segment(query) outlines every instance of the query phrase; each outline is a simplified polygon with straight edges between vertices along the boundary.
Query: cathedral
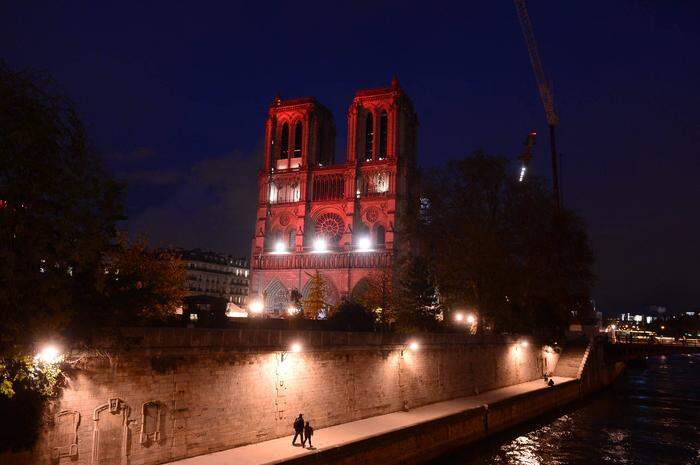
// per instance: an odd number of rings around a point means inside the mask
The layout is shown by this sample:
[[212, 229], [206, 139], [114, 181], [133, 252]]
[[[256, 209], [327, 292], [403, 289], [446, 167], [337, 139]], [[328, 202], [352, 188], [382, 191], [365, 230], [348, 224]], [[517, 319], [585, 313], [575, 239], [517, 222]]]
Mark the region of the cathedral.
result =
[[344, 164], [335, 162], [335, 125], [330, 111], [313, 98], [282, 99], [277, 96], [270, 106], [265, 126], [264, 164], [258, 175], [258, 201], [256, 222], [251, 254], [251, 276], [249, 301], [253, 311], [274, 317], [284, 316], [289, 305], [291, 292], [296, 289], [306, 298], [311, 287], [310, 278], [319, 272], [323, 280], [327, 303], [332, 306], [362, 288], [362, 282], [374, 269], [390, 270], [397, 253], [408, 242], [401, 236], [402, 224], [416, 199], [415, 186], [417, 117], [411, 101], [394, 78], [390, 86], [357, 91], [347, 113], [347, 144]]

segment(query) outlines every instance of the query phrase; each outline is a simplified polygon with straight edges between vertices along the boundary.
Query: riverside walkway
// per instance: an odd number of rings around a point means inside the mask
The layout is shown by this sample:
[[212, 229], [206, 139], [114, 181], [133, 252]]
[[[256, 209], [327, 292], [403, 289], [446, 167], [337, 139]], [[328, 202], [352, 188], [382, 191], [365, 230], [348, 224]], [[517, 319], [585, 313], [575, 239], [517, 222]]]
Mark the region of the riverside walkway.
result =
[[[277, 464], [311, 455], [396, 431], [472, 410], [481, 409], [492, 404], [523, 395], [549, 389], [542, 379], [488, 391], [474, 396], [459, 398], [418, 407], [409, 411], [402, 411], [368, 418], [316, 430], [313, 436], [314, 450], [291, 445], [292, 435], [235, 448], [171, 462], [166, 465], [244, 465]], [[574, 382], [574, 378], [553, 377], [556, 385]]]

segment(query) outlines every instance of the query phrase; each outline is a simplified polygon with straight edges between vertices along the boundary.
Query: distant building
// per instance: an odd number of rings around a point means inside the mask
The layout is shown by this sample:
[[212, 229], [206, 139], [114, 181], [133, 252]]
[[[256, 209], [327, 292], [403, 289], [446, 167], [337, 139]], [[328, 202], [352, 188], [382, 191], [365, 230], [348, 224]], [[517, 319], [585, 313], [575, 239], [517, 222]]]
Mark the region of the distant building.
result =
[[250, 273], [248, 259], [197, 249], [191, 250], [180, 250], [179, 255], [185, 264], [186, 276], [185, 286], [188, 293], [186, 300], [186, 307], [199, 308], [204, 304], [208, 308], [215, 302], [225, 309], [226, 314], [242, 313], [247, 303]]

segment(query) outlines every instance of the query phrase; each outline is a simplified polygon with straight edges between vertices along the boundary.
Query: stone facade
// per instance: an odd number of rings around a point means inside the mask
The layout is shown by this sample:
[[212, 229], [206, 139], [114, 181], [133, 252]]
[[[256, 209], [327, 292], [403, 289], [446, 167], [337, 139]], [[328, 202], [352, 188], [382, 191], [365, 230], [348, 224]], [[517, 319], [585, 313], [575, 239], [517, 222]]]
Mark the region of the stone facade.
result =
[[250, 273], [248, 259], [197, 249], [188, 250], [176, 249], [174, 251], [184, 263], [186, 271], [185, 284], [187, 295], [185, 301], [188, 319], [191, 314], [208, 313], [201, 308], [211, 306], [214, 301], [221, 306], [227, 314], [242, 314], [242, 310], [246, 307], [248, 298]]
[[[2, 464], [155, 464], [288, 435], [294, 418], [300, 411], [318, 428], [432, 403], [536, 379], [555, 362], [552, 355], [534, 347], [524, 348], [504, 338], [483, 339], [460, 334], [435, 334], [416, 336], [420, 349], [410, 350], [405, 336], [394, 334], [233, 330], [167, 329], [127, 329], [118, 337], [132, 348], [128, 350], [105, 346], [101, 356], [87, 356], [48, 415], [52, 419], [33, 452], [0, 456]], [[288, 350], [293, 341], [302, 344], [302, 351], [297, 353]]]
[[268, 315], [283, 316], [288, 304], [290, 292], [294, 289], [307, 296], [310, 274], [319, 271], [324, 279], [328, 303], [335, 304], [341, 298], [350, 294], [372, 269], [390, 269], [398, 249], [408, 244], [401, 232], [410, 204], [416, 202], [414, 177], [415, 173], [417, 118], [409, 98], [394, 79], [391, 86], [357, 91], [348, 111], [348, 141], [345, 163], [336, 165], [334, 158], [335, 126], [330, 112], [313, 98], [284, 100], [276, 97], [269, 109], [265, 135], [265, 161], [258, 180], [259, 190], [257, 216], [251, 254], [252, 268], [251, 297], [259, 299]]

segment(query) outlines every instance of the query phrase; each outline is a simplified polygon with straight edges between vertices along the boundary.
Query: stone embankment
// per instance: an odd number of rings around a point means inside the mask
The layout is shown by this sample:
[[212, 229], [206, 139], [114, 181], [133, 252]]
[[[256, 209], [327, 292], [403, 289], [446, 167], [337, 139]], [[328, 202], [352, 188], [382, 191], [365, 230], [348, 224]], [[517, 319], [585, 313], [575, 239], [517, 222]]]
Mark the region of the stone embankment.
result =
[[[413, 412], [424, 406], [477, 395], [539, 379], [556, 364], [556, 353], [506, 337], [477, 337], [466, 334], [427, 334], [413, 335], [311, 331], [250, 330], [214, 330], [174, 328], [130, 328], [115, 330], [113, 338], [99, 342], [99, 351], [69, 355], [78, 362], [60, 398], [48, 408], [46, 427], [33, 451], [0, 455], [0, 464], [155, 465], [287, 437], [294, 418], [302, 411], [318, 430], [321, 441], [324, 429], [391, 414]], [[488, 419], [490, 431], [508, 423], [508, 412], [519, 407], [506, 403], [503, 410], [493, 410]], [[483, 417], [473, 412], [456, 415], [479, 418], [463, 425], [463, 429], [483, 425]], [[449, 431], [452, 420], [435, 419]], [[348, 443], [348, 449], [334, 447], [341, 455], [355, 447]], [[330, 453], [319, 448], [317, 453]]]
[[554, 370], [554, 386], [549, 386], [541, 379], [489, 391], [481, 394], [423, 406], [404, 412], [398, 412], [322, 429], [314, 435], [314, 450], [296, 448], [290, 445], [291, 436], [175, 462], [170, 465], [243, 465], [266, 464], [305, 465], [338, 464], [349, 465], [372, 463], [409, 465], [421, 463], [566, 405], [611, 383], [623, 367], [605, 365], [601, 345], [593, 343], [573, 345], [562, 354]]

